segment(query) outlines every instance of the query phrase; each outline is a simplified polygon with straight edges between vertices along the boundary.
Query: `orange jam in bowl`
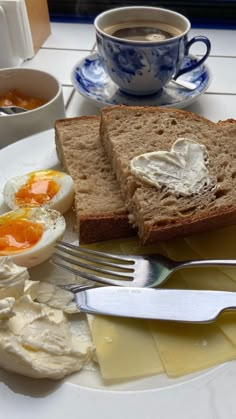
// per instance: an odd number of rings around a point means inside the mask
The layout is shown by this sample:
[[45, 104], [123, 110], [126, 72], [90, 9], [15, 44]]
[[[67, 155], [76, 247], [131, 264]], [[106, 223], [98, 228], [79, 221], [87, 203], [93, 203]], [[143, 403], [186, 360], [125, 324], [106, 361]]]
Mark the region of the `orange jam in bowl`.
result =
[[27, 95], [15, 89], [8, 91], [2, 95], [0, 95], [0, 106], [19, 106], [24, 108], [28, 110], [32, 110], [37, 108], [41, 106], [46, 103], [46, 100], [40, 99], [42, 98], [32, 97]]

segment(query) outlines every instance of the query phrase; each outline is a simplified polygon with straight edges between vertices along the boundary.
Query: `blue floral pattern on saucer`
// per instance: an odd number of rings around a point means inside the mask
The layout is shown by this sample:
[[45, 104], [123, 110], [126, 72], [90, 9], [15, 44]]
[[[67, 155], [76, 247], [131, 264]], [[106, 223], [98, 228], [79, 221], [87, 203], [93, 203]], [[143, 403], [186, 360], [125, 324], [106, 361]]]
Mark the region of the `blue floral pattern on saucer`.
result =
[[[149, 96], [135, 96], [122, 92], [117, 85], [113, 82], [105, 71], [98, 54], [94, 53], [79, 62], [72, 71], [72, 82], [76, 90], [82, 95], [100, 107], [112, 105], [147, 106], [158, 106], [174, 108], [184, 108], [197, 99], [206, 91], [210, 84], [211, 80], [211, 75], [209, 70], [205, 63], [194, 70], [179, 77], [178, 81], [187, 81], [195, 84], [196, 88], [193, 90], [188, 90], [184, 87], [180, 87], [171, 82], [166, 85], [163, 89], [157, 93]], [[197, 59], [193, 56], [185, 58], [184, 66], [189, 66]]]

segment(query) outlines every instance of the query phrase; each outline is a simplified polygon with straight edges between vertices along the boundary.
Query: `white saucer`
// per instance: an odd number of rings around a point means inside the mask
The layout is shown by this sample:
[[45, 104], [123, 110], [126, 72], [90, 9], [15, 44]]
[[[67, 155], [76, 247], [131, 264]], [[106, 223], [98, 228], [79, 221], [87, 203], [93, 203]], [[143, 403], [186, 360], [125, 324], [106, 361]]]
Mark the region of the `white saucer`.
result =
[[[178, 78], [178, 81], [186, 81], [196, 84], [196, 89], [190, 91], [183, 87], [180, 87], [172, 83], [167, 84], [161, 91], [156, 94], [147, 96], [134, 96], [126, 94], [120, 90], [118, 86], [112, 81], [105, 71], [98, 54], [93, 53], [79, 62], [74, 68], [72, 72], [72, 82], [76, 90], [82, 95], [100, 107], [112, 105], [147, 106], [159, 106], [173, 108], [184, 108], [197, 99], [207, 90], [211, 82], [211, 74], [208, 67], [205, 63], [200, 66], [196, 69]], [[187, 66], [197, 59], [192, 56], [185, 59], [185, 66]]]

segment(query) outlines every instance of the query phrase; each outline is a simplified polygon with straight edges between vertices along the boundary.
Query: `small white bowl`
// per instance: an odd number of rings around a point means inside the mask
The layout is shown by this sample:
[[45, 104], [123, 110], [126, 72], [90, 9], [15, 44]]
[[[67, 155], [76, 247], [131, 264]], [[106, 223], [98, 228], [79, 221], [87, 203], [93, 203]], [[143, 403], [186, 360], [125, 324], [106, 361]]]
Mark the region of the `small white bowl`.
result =
[[0, 96], [12, 89], [16, 89], [22, 93], [33, 97], [37, 97], [47, 101], [45, 104], [35, 109], [19, 114], [3, 116], [0, 116], [0, 149], [18, 140], [36, 133], [42, 131], [52, 128], [56, 119], [65, 118], [65, 109], [61, 85], [55, 77], [48, 73], [39, 70], [22, 68], [7, 68], [5, 69], [0, 69]]

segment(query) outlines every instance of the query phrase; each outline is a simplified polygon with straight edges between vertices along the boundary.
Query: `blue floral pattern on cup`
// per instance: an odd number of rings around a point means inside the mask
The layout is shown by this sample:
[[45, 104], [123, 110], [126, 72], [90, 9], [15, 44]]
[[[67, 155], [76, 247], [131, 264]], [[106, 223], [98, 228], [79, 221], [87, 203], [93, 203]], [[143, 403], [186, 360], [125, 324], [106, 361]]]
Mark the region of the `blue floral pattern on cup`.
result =
[[[117, 85], [113, 82], [107, 74], [104, 68], [100, 57], [97, 53], [93, 53], [88, 57], [82, 60], [74, 69], [72, 73], [72, 81], [74, 86], [78, 92], [98, 106], [115, 105], [122, 104], [132, 106], [159, 106], [179, 108], [183, 108], [196, 100], [206, 91], [210, 84], [211, 80], [211, 75], [209, 70], [205, 64], [204, 64], [185, 74], [180, 76], [179, 80], [191, 82], [195, 84], [196, 88], [192, 91], [176, 86], [175, 84], [169, 83], [156, 94], [148, 96], [136, 96], [127, 94], [121, 91]], [[197, 62], [197, 58], [193, 56], [184, 58], [183, 68], [189, 68]]]
[[[171, 79], [179, 68], [184, 55], [186, 38], [174, 39], [166, 45], [162, 45], [161, 48], [155, 45], [146, 44], [142, 48], [131, 43], [127, 45], [121, 41], [112, 41], [108, 38], [97, 33], [97, 44], [99, 53], [105, 69], [114, 82], [127, 92], [133, 94], [151, 94], [157, 91]], [[155, 80], [155, 86], [153, 89], [153, 77]]]

